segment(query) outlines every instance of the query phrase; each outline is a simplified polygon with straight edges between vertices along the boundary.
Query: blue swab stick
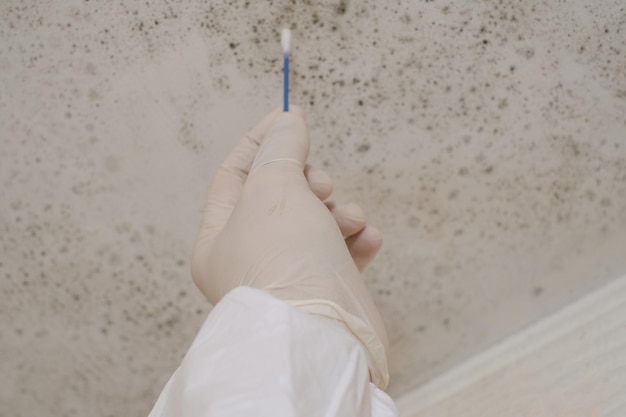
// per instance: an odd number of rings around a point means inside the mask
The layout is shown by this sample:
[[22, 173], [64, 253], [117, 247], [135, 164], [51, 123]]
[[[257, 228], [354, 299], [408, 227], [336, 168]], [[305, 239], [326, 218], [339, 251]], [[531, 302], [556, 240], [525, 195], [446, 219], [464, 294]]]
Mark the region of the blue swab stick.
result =
[[281, 31], [281, 44], [283, 52], [283, 90], [283, 101], [284, 103], [283, 108], [284, 112], [289, 112], [289, 103], [288, 99], [289, 93], [289, 58], [291, 38], [291, 33], [289, 29], [286, 28]]

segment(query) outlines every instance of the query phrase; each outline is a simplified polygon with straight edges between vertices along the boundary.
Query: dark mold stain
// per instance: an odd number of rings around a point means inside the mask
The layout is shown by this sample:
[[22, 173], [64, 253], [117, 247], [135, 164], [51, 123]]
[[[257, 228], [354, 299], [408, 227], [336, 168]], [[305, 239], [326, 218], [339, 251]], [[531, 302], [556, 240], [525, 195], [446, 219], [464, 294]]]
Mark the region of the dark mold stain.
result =
[[335, 13], [339, 16], [345, 15], [347, 11], [348, 5], [348, 1], [346, 0], [340, 0], [338, 5], [336, 6]]
[[364, 153], [370, 150], [371, 146], [369, 143], [364, 143], [360, 145], [359, 145], [357, 149], [355, 150], [360, 153]]

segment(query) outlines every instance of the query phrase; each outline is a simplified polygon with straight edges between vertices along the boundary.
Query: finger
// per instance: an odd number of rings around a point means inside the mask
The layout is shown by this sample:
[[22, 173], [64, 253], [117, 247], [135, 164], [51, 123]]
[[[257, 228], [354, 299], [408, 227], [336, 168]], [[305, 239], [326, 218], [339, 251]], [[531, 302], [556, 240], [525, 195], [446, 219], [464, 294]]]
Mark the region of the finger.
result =
[[297, 170], [301, 175], [303, 172], [309, 149], [309, 138], [303, 112], [298, 106], [292, 106], [289, 112], [284, 112], [276, 116], [271, 125], [251, 167], [250, 175], [253, 175], [259, 169], [279, 171], [286, 174], [289, 171], [293, 171], [294, 164], [299, 167]]
[[323, 201], [329, 197], [332, 193], [333, 189], [333, 184], [332, 180], [329, 175], [325, 172], [312, 167], [308, 163], [305, 167], [304, 173], [308, 183], [311, 190], [319, 199]]
[[210, 236], [220, 230], [228, 219], [233, 208], [238, 200], [250, 170], [252, 164], [262, 141], [275, 118], [281, 113], [280, 109], [276, 109], [265, 117], [243, 137], [227, 156], [217, 170], [210, 186], [204, 213], [202, 227], [202, 237]]
[[366, 225], [366, 221], [364, 212], [357, 204], [351, 203], [344, 205], [337, 205], [331, 202], [326, 205], [328, 207], [335, 219], [344, 238], [347, 238], [359, 232], [364, 229]]
[[210, 201], [222, 205], [233, 206], [237, 201], [240, 193], [262, 141], [275, 118], [281, 113], [280, 109], [276, 109], [265, 117], [252, 129], [243, 137], [227, 156], [219, 167], [215, 175], [210, 189], [209, 196]]
[[365, 268], [373, 259], [379, 251], [383, 243], [383, 237], [381, 232], [373, 226], [367, 226], [358, 233], [346, 239], [346, 243], [354, 261], [358, 269], [362, 272]]

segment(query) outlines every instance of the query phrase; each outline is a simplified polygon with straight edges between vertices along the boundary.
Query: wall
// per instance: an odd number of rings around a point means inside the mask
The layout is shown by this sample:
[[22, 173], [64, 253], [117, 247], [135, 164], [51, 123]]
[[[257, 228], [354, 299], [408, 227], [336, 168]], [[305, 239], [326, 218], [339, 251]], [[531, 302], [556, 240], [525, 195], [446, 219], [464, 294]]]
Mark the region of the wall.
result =
[[391, 341], [392, 396], [400, 396], [442, 371], [626, 271], [626, 13], [620, 1], [559, 3], [532, 1], [259, 1], [113, 2], [53, 0], [0, 3], [0, 277], [0, 415], [145, 415], [210, 309], [195, 290], [189, 276], [189, 258], [211, 172], [239, 136], [260, 117], [281, 102], [279, 30], [287, 24], [294, 29], [292, 100], [306, 108], [312, 138], [311, 163], [324, 167], [336, 180], [336, 201], [358, 201], [386, 237], [385, 248], [365, 276], [388, 327]]

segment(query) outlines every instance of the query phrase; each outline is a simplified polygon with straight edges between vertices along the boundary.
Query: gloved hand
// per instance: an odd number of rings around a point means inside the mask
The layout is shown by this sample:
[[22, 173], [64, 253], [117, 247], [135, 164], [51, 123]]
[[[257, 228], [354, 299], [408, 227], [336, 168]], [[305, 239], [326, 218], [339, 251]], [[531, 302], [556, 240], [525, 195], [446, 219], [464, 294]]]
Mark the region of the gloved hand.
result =
[[216, 304], [224, 295], [237, 286], [249, 286], [261, 289], [304, 310], [342, 321], [363, 344], [369, 353], [370, 377], [382, 390], [388, 383], [387, 359], [388, 341], [384, 325], [359, 272], [373, 259], [382, 244], [382, 236], [375, 228], [366, 225], [364, 212], [356, 204], [338, 205], [323, 202], [332, 193], [332, 181], [328, 175], [305, 164], [309, 150], [309, 138], [302, 110], [294, 106], [287, 114], [277, 110], [268, 115], [242, 139], [219, 167], [210, 188], [202, 225], [195, 247], [192, 264], [192, 275], [195, 283], [212, 304]]

